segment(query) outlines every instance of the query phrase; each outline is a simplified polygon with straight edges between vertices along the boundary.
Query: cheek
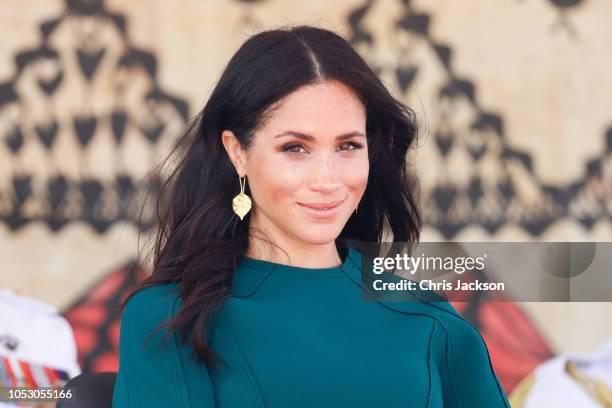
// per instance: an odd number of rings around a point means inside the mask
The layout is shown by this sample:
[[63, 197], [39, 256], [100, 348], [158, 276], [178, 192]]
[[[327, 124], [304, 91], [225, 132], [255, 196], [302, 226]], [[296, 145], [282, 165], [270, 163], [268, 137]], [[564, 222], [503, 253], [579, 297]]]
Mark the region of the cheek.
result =
[[262, 207], [284, 208], [278, 204], [292, 201], [296, 197], [298, 192], [303, 188], [305, 176], [303, 169], [298, 166], [294, 166], [280, 160], [275, 160], [268, 157], [259, 161], [257, 166], [251, 170], [252, 191], [254, 198]]
[[369, 163], [366, 155], [365, 157], [348, 163], [342, 170], [342, 179], [345, 186], [355, 194], [359, 194], [359, 199], [367, 187], [369, 172]]

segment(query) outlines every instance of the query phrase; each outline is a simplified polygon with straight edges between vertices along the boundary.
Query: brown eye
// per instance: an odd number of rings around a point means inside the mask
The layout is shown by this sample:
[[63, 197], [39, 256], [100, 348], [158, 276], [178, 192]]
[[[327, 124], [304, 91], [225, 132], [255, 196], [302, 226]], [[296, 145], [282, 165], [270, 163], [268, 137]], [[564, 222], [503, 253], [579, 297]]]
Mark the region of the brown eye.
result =
[[296, 153], [303, 153], [297, 149], [303, 149], [303, 147], [299, 144], [288, 144], [284, 146], [283, 146], [282, 150], [283, 152]]
[[341, 145], [341, 146], [346, 147], [342, 150], [355, 150], [363, 148], [363, 145], [359, 144], [361, 143], [353, 142], [346, 142]]

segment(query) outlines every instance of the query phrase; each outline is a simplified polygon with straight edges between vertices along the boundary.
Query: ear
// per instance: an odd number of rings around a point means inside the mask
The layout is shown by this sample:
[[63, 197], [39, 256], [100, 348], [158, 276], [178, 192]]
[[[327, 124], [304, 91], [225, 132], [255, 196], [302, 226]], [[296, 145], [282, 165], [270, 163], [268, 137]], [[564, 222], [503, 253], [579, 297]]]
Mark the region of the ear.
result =
[[239, 141], [235, 135], [231, 130], [223, 130], [221, 136], [221, 140], [224, 147], [227, 153], [237, 172], [240, 176], [244, 176], [246, 173], [246, 155]]

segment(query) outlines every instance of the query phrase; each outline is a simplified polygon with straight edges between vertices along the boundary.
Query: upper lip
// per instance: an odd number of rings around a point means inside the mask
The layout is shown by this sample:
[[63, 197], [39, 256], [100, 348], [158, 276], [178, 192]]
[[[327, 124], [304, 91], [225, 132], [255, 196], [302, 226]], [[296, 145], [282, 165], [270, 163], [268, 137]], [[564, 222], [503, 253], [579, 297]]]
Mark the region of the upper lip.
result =
[[327, 208], [334, 207], [340, 204], [345, 200], [343, 199], [341, 200], [325, 203], [320, 202], [306, 203], [302, 203], [300, 202], [299, 204], [309, 207], [317, 209]]

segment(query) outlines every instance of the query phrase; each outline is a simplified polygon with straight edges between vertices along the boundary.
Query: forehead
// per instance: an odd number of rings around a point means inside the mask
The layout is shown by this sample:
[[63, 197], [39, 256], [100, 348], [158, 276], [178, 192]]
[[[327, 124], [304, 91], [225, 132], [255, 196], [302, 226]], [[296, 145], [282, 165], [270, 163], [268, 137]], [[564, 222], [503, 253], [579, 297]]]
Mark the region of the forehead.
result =
[[266, 122], [265, 130], [272, 132], [290, 130], [300, 131], [317, 135], [323, 135], [328, 134], [332, 136], [349, 131], [365, 131], [365, 123], [366, 115], [365, 108], [356, 93], [349, 87], [338, 81], [328, 81], [318, 84], [303, 86], [280, 100]]

